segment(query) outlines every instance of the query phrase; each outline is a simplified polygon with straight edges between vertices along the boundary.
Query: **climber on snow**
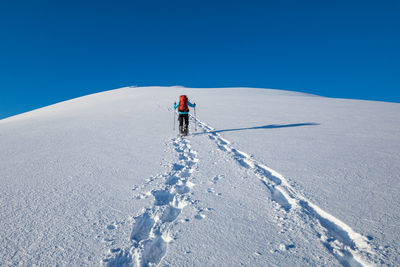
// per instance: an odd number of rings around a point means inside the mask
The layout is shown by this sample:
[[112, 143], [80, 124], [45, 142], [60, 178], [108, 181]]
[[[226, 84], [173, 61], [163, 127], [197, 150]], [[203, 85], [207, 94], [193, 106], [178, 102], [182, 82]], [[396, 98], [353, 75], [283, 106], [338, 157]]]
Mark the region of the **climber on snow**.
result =
[[178, 108], [178, 112], [179, 116], [178, 115], [179, 125], [179, 133], [182, 135], [188, 135], [189, 123], [189, 106], [194, 108], [195, 106], [196, 108], [196, 103], [193, 103], [189, 102], [188, 97], [185, 95], [181, 95], [179, 99], [178, 103], [174, 102], [174, 109]]

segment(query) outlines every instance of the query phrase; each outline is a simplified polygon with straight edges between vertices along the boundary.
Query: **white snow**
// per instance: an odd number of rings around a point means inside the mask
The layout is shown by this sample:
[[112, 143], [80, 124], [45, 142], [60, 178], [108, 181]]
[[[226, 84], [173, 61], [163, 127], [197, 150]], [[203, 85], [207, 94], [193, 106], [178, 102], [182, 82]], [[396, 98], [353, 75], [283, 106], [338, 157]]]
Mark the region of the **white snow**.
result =
[[[190, 88], [175, 87], [128, 87], [86, 96], [0, 120], [0, 265], [123, 266], [310, 266], [396, 266], [400, 260], [400, 200], [400, 104], [379, 102], [328, 98], [281, 90], [246, 88]], [[191, 136], [182, 139], [172, 130], [174, 116], [172, 105], [183, 92], [190, 100], [197, 103], [197, 118], [191, 117]]]

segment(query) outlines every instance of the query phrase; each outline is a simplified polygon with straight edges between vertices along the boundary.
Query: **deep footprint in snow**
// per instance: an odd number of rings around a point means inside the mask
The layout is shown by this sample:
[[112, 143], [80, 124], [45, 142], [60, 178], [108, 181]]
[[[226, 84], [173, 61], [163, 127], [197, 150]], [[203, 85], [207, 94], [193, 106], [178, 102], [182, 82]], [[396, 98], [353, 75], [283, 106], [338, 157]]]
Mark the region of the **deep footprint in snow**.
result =
[[167, 190], [153, 190], [152, 193], [155, 198], [155, 202], [154, 205], [157, 206], [161, 206], [166, 205], [173, 200], [174, 196], [174, 194], [172, 194]]
[[161, 217], [161, 221], [164, 222], [171, 222], [175, 220], [181, 212], [181, 209], [176, 208], [169, 206], [167, 206], [163, 213]]
[[103, 263], [106, 263], [108, 267], [109, 266], [132, 266], [133, 264], [133, 262], [131, 254], [130, 255], [129, 251], [119, 250], [119, 251], [114, 253], [114, 254], [117, 253], [113, 258], [107, 258], [103, 259]]
[[188, 193], [190, 192], [190, 188], [188, 186], [184, 185], [177, 185], [176, 187], [175, 185], [174, 192], [176, 192], [178, 194], [183, 194]]
[[155, 223], [153, 218], [149, 215], [148, 211], [147, 211], [140, 216], [134, 219], [136, 220], [131, 234], [131, 239], [137, 241], [135, 242], [139, 242], [142, 240], [147, 239], [154, 224]]
[[244, 158], [238, 158], [240, 159], [235, 158], [238, 163], [243, 167], [247, 169], [249, 169], [253, 168], [253, 166], [252, 162]]
[[181, 170], [186, 166], [177, 163], [173, 163], [173, 168], [171, 168], [175, 171], [179, 171]]
[[192, 169], [188, 169], [190, 170], [186, 170], [182, 172], [181, 172], [180, 176], [183, 178], [187, 178], [187, 177], [191, 176], [191, 175], [194, 170]]
[[169, 177], [168, 177], [165, 183], [167, 185], [173, 185], [177, 184], [180, 180], [180, 177], [178, 177], [174, 175]]
[[146, 240], [143, 245], [144, 249], [143, 247], [141, 262], [141, 266], [153, 266], [157, 265], [165, 254], [167, 246], [167, 244], [164, 239], [160, 236], [158, 236], [154, 239], [150, 240]]

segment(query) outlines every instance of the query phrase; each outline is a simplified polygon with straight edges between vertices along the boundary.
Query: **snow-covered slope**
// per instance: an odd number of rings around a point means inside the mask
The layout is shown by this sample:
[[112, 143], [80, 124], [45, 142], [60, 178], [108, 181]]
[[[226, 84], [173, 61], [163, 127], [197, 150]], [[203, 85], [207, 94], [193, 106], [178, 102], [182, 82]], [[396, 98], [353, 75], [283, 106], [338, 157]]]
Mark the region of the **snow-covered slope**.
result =
[[[0, 121], [0, 206], [0, 265], [98, 265], [121, 266], [158, 264], [162, 266], [272, 266], [343, 265], [347, 266], [370, 265], [397, 265], [400, 259], [400, 200], [400, 104], [327, 98], [281, 90], [241, 88], [128, 87], [82, 97], [9, 118]], [[183, 92], [197, 104], [197, 118], [191, 121], [191, 137], [179, 139], [173, 130], [174, 116], [172, 104]]]

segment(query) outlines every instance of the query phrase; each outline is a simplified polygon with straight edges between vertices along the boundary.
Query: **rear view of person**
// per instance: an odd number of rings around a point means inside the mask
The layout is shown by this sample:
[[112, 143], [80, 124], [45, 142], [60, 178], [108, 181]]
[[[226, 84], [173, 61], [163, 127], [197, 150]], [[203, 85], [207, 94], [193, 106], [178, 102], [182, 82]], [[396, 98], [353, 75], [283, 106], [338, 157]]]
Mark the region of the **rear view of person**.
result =
[[192, 104], [188, 99], [186, 95], [181, 95], [179, 99], [178, 103], [174, 102], [174, 109], [178, 109], [179, 118], [178, 116], [179, 124], [179, 131], [180, 135], [184, 135], [184, 136], [188, 135], [189, 123], [189, 106], [192, 107], [196, 107], [195, 103]]

